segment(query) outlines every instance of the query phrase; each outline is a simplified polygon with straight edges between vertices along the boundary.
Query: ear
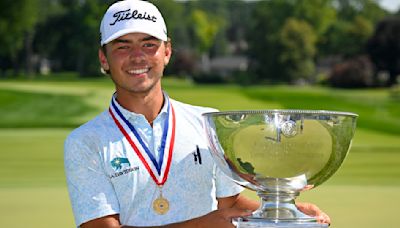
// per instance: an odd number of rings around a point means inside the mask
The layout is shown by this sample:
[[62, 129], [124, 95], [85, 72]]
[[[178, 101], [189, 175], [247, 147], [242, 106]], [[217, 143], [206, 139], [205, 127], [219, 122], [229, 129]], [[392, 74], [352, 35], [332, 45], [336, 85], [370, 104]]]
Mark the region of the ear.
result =
[[107, 58], [103, 50], [101, 49], [103, 48], [99, 48], [98, 52], [98, 56], [100, 64], [101, 64], [101, 68], [105, 71], [109, 71], [110, 68], [108, 62]]
[[172, 47], [171, 42], [167, 41], [169, 42], [165, 42], [165, 52], [164, 63], [165, 67], [169, 62], [172, 54]]

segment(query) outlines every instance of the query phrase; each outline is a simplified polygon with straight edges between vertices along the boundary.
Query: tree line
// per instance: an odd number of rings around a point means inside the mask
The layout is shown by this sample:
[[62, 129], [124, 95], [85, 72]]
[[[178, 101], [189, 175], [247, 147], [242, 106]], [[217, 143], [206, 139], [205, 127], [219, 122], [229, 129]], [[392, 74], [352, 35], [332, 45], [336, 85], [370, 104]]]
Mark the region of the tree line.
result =
[[[165, 18], [175, 52], [167, 74], [189, 77], [200, 82], [218, 79], [224, 82], [234, 82], [242, 84], [287, 82], [292, 83], [328, 83], [334, 86], [345, 87], [358, 87], [379, 85], [380, 78], [385, 78], [383, 86], [395, 85], [397, 75], [400, 74], [400, 13], [391, 13], [381, 8], [376, 0], [276, 0], [254, 1], [226, 0], [217, 1], [211, 0], [188, 1], [154, 0], [153, 3], [159, 7]], [[18, 75], [32, 77], [50, 70], [54, 72], [75, 71], [82, 77], [100, 76], [97, 52], [99, 45], [99, 25], [102, 16], [112, 0], [1, 0], [0, 5], [0, 77], [14, 77]], [[203, 69], [205, 63], [222, 56], [243, 56], [247, 64], [245, 68], [232, 68], [228, 77], [222, 77], [212, 70]]]

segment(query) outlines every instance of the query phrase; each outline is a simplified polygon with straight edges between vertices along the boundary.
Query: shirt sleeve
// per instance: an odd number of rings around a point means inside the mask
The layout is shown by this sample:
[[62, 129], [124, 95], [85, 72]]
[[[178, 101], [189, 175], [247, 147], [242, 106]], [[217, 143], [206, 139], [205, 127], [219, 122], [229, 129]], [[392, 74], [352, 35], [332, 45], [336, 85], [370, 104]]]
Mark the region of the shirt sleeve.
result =
[[222, 198], [236, 195], [243, 191], [244, 189], [243, 187], [236, 183], [230, 178], [226, 175], [217, 167], [216, 168], [216, 197], [218, 198]]
[[109, 178], [104, 171], [99, 152], [94, 146], [87, 145], [83, 140], [78, 137], [69, 136], [65, 142], [64, 147], [64, 162], [66, 178], [69, 193], [74, 216], [76, 225], [79, 226], [83, 223], [98, 218], [114, 214], [119, 214], [119, 204], [112, 184]]

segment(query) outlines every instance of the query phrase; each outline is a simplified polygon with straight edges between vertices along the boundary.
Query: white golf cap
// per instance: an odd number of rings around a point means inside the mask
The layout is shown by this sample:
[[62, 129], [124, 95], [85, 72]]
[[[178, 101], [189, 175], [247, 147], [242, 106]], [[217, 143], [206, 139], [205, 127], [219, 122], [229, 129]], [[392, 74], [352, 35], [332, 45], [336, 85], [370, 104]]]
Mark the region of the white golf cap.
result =
[[159, 10], [151, 3], [139, 0], [123, 0], [115, 3], [108, 8], [101, 22], [100, 31], [101, 45], [106, 44], [117, 38], [127, 34], [135, 32], [144, 33], [155, 37], [163, 41], [167, 41], [167, 29], [163, 18]]

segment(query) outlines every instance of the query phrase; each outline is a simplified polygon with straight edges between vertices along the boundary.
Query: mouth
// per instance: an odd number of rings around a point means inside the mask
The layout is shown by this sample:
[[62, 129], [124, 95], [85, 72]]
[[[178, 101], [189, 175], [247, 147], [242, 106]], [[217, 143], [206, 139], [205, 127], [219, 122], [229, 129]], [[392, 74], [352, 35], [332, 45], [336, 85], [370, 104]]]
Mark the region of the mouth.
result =
[[149, 67], [145, 67], [143, 68], [131, 69], [127, 71], [128, 74], [133, 75], [139, 75], [144, 74], [148, 72], [149, 72], [150, 68]]

